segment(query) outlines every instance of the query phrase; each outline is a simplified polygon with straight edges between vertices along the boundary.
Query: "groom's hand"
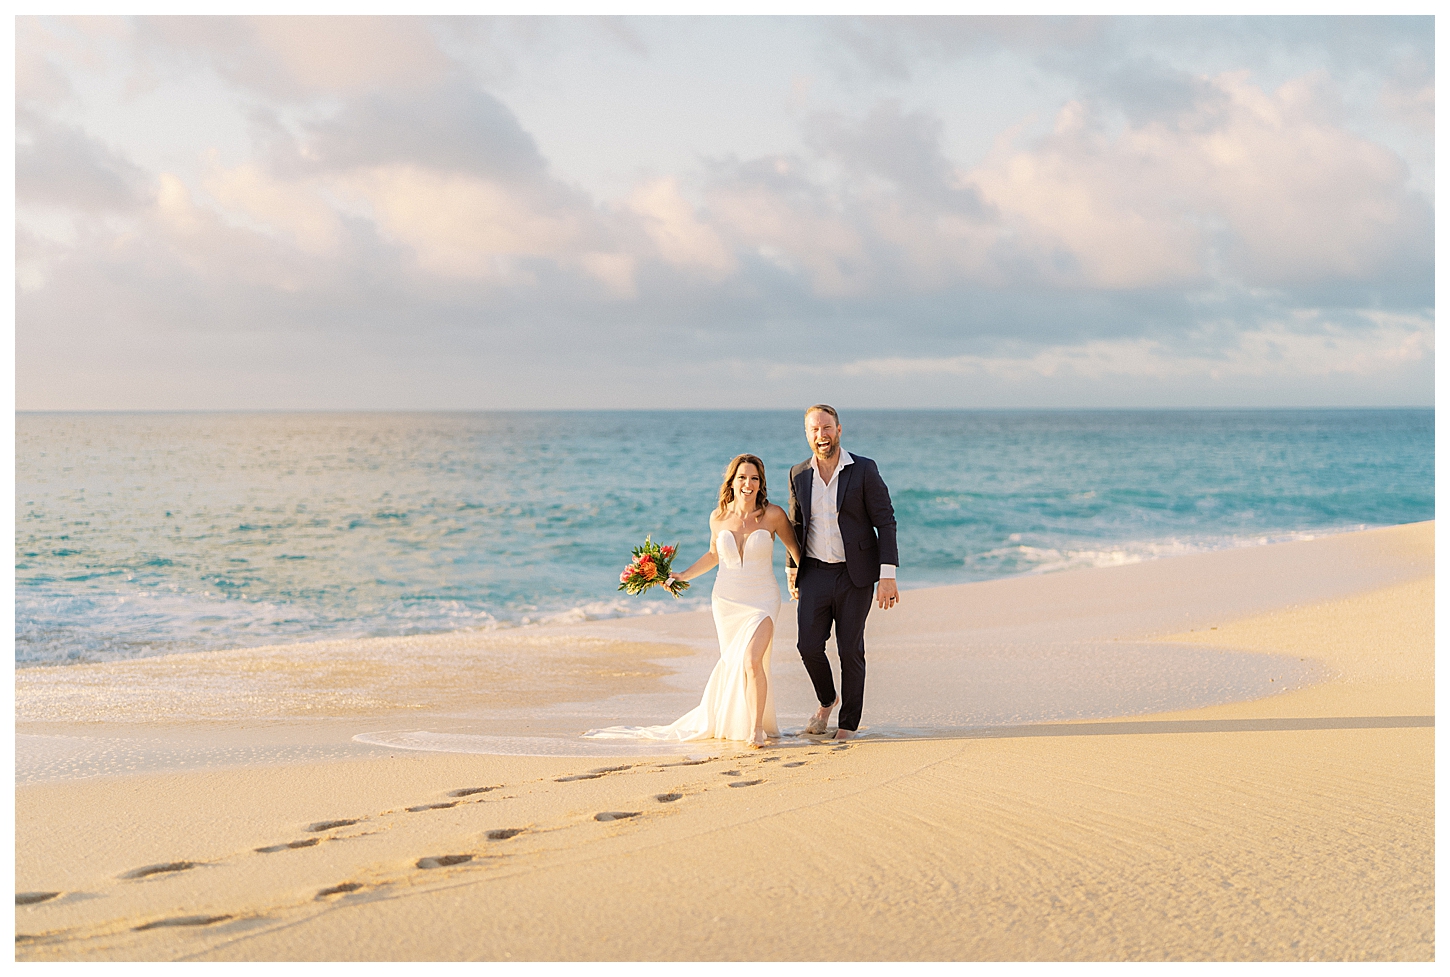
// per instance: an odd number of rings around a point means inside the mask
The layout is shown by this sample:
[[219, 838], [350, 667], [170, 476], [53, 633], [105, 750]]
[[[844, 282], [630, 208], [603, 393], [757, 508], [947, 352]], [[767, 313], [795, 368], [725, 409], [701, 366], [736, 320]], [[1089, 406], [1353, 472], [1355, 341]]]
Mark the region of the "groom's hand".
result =
[[788, 569], [787, 576], [788, 589], [792, 600], [799, 600], [799, 593], [797, 583], [797, 569]]
[[889, 609], [900, 602], [895, 579], [883, 578], [878, 582], [877, 595], [878, 606], [884, 609]]

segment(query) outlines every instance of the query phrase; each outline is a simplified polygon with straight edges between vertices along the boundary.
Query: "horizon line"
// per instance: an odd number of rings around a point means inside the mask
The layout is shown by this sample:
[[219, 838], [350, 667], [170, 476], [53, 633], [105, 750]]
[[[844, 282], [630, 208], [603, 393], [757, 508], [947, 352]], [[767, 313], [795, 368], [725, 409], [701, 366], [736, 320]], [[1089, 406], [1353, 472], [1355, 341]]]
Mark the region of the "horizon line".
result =
[[[609, 407], [478, 407], [456, 408], [396, 407], [253, 407], [231, 408], [119, 408], [14, 408], [15, 415], [30, 414], [226, 414], [383, 413], [452, 414], [475, 413], [621, 413], [647, 414], [670, 413], [797, 413], [804, 408], [763, 407], [759, 408], [631, 408]], [[1224, 411], [1228, 412], [1309, 411], [1434, 410], [1434, 405], [1248, 405], [1176, 406], [1157, 405], [1125, 406], [996, 406], [951, 407], [947, 406], [895, 407], [849, 406], [836, 408], [845, 411], [880, 412], [1062, 412]]]

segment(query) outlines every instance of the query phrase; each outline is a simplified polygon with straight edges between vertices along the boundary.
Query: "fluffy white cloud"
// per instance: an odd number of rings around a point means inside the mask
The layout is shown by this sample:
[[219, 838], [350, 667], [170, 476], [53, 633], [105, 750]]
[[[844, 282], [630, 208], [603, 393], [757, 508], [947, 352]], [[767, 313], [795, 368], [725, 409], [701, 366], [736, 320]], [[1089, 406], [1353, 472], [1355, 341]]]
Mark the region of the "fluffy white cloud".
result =
[[328, 203], [325, 188], [316, 180], [291, 180], [279, 179], [253, 162], [228, 169], [218, 167], [204, 183], [204, 187], [227, 213], [243, 215], [260, 229], [278, 235], [300, 250], [313, 254], [332, 255], [337, 253], [343, 234], [342, 221], [336, 209]]
[[1089, 103], [1064, 104], [1049, 137], [1022, 141], [1005, 138], [985, 160], [971, 168], [954, 168], [942, 155], [932, 126], [877, 107], [854, 125], [834, 118], [820, 144], [867, 180], [811, 183], [807, 166], [783, 159], [746, 165], [711, 193], [711, 210], [744, 246], [770, 247], [790, 267], [807, 269], [821, 295], [857, 294], [892, 282], [892, 271], [914, 286], [963, 282], [1112, 289], [1197, 288], [1222, 277], [1254, 287], [1290, 287], [1332, 280], [1366, 281], [1413, 266], [1416, 275], [1428, 275], [1433, 220], [1430, 204], [1408, 189], [1406, 165], [1394, 154], [1334, 123], [1332, 86], [1320, 75], [1297, 78], [1267, 93], [1241, 73], [1202, 80], [1201, 97], [1167, 121], [1157, 117], [1113, 131]]
[[678, 179], [664, 178], [640, 184], [625, 203], [627, 207], [639, 221], [661, 260], [677, 268], [699, 271], [718, 281], [735, 272], [738, 267], [737, 257], [718, 231], [705, 222], [697, 211], [681, 194]]
[[513, 257], [561, 257], [577, 247], [584, 230], [575, 213], [540, 208], [508, 186], [466, 175], [438, 172], [413, 166], [395, 165], [360, 170], [343, 178], [338, 184], [368, 206], [380, 234], [411, 247], [423, 271], [442, 276], [490, 279], [507, 272], [500, 260]]

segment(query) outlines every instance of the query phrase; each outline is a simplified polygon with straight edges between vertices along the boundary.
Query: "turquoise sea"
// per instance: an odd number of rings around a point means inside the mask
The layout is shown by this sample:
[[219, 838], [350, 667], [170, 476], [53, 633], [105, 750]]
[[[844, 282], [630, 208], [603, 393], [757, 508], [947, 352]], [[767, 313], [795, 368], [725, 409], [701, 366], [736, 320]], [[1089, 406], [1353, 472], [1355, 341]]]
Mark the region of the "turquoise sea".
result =
[[[24, 413], [16, 421], [16, 664], [47, 665], [322, 639], [513, 627], [700, 607], [708, 600], [708, 583], [678, 603], [657, 592], [634, 600], [616, 591], [619, 570], [643, 536], [680, 544], [687, 561], [708, 546], [707, 519], [727, 460], [745, 450], [765, 459], [770, 498], [785, 504], [785, 471], [808, 454], [798, 412], [208, 413]], [[876, 459], [893, 495], [899, 525], [902, 584], [908, 588], [1144, 560], [1229, 547], [1248, 546], [1433, 518], [1433, 409], [1398, 410], [1150, 411], [844, 411], [844, 447]]]

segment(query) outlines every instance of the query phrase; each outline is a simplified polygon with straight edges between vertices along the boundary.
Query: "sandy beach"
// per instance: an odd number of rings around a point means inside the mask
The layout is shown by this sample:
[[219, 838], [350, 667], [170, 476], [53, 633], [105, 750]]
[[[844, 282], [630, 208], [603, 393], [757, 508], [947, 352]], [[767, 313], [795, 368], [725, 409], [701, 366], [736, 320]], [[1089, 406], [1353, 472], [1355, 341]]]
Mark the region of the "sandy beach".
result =
[[[843, 747], [796, 736], [762, 752], [721, 746], [625, 757], [524, 755], [521, 737], [553, 735], [578, 716], [651, 721], [690, 697], [713, 636], [708, 613], [620, 619], [536, 631], [315, 645], [304, 655], [269, 648], [17, 672], [16, 953], [19, 960], [1433, 960], [1434, 956], [1434, 524], [1428, 522], [1311, 540], [906, 593], [902, 607], [869, 622], [866, 736]], [[811, 707], [789, 620], [782, 620], [773, 667], [784, 725]], [[461, 753], [402, 748], [419, 734], [460, 736]]]

